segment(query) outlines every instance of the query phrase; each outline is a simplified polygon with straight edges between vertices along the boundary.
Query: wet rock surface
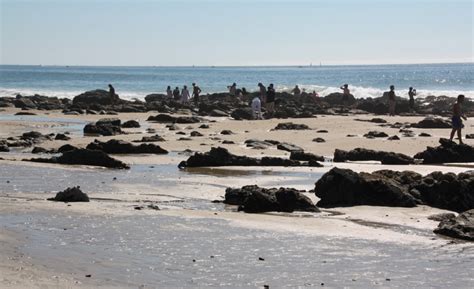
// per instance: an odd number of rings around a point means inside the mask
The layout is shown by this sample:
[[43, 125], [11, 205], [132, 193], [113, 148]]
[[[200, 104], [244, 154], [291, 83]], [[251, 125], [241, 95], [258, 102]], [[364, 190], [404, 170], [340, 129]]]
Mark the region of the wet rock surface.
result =
[[453, 216], [447, 216], [442, 220], [438, 226], [434, 231], [435, 233], [451, 237], [470, 241], [474, 241], [474, 209], [472, 209], [459, 214], [457, 217]]
[[239, 189], [231, 188], [226, 189], [225, 199], [224, 203], [239, 206], [239, 210], [249, 213], [260, 213], [273, 211], [280, 212], [306, 211], [311, 212], [319, 212], [319, 210], [307, 196], [295, 189], [289, 188], [275, 188], [267, 189], [252, 185], [250, 186], [245, 186]]
[[101, 142], [96, 140], [85, 147], [90, 150], [96, 150], [103, 151], [110, 154], [166, 154], [169, 152], [157, 145], [153, 144], [146, 144], [134, 145], [128, 142], [120, 140], [113, 139], [106, 142]]
[[422, 159], [424, 164], [449, 163], [455, 163], [474, 162], [474, 147], [466, 144], [458, 144], [447, 139], [442, 138], [439, 140], [440, 146], [436, 147], [428, 147], [425, 151], [417, 153], [414, 158], [418, 159]]
[[368, 161], [372, 160], [377, 161], [381, 161], [382, 164], [402, 165], [409, 164], [414, 164], [414, 159], [406, 155], [399, 153], [388, 152], [382, 151], [378, 151], [361, 148], [356, 148], [350, 151], [347, 151], [336, 149], [334, 155], [334, 162], [357, 161]]
[[80, 188], [80, 187], [76, 186], [78, 187], [73, 187], [65, 189], [65, 190], [58, 193], [56, 195], [54, 198], [49, 198], [47, 199], [51, 201], [66, 202], [89, 202], [89, 198], [87, 194], [83, 193]]

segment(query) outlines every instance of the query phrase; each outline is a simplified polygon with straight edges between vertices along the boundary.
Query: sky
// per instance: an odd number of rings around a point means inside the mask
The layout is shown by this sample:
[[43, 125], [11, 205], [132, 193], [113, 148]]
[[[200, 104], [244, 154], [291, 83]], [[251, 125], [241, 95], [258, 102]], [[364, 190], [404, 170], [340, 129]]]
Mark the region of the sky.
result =
[[473, 0], [446, 0], [442, 1], [414, 0], [363, 0], [267, 1], [261, 0], [223, 1], [153, 1], [135, 0], [123, 1], [95, 0], [67, 0], [45, 1], [0, 0], [0, 64], [45, 65], [165, 66], [211, 66], [281, 65], [336, 64], [370, 64], [472, 62], [474, 42], [473, 29]]

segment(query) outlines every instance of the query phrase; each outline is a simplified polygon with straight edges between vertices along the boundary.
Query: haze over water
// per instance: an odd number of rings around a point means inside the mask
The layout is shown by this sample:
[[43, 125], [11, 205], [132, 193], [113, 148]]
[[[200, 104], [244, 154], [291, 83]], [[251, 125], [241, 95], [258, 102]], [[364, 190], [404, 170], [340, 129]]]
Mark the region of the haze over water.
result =
[[379, 97], [392, 84], [396, 86], [397, 94], [406, 98], [408, 87], [412, 86], [416, 88], [419, 96], [436, 95], [445, 95], [454, 97], [461, 93], [474, 98], [474, 63], [460, 63], [458, 64], [430, 64], [382, 65], [326, 66], [317, 64], [302, 66], [215, 67], [117, 67], [85, 66], [30, 66], [0, 65], [0, 96], [14, 96], [19, 93], [23, 95], [39, 94], [48, 96], [73, 97], [85, 91], [101, 88], [107, 89], [107, 83], [112, 83], [121, 97], [126, 99], [137, 98], [142, 99], [149, 93], [163, 93], [168, 85], [173, 87], [186, 85], [190, 86], [195, 81], [205, 93], [224, 92], [227, 86], [234, 82], [250, 91], [256, 91], [258, 81], [265, 84], [274, 83], [279, 91], [290, 90], [296, 84], [308, 91], [316, 90], [321, 96], [339, 90], [339, 86], [347, 82], [350, 86], [352, 93], [357, 97]]

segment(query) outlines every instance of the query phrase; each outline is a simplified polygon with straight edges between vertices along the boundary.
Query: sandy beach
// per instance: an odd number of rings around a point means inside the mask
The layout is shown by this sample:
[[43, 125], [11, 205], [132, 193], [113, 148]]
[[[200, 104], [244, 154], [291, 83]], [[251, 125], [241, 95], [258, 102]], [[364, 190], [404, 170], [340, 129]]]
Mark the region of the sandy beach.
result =
[[[198, 124], [179, 124], [179, 130], [171, 131], [162, 124], [145, 121], [152, 113], [122, 113], [116, 116], [123, 121], [136, 120], [142, 125], [138, 129], [124, 129], [128, 134], [107, 137], [83, 136], [82, 127], [103, 117], [98, 115], [67, 116], [58, 111], [33, 111], [36, 116], [14, 116], [18, 109], [8, 108], [0, 114], [1, 124], [0, 137], [17, 136], [32, 130], [45, 134], [70, 132], [71, 141], [50, 140], [38, 145], [47, 149], [56, 149], [66, 143], [82, 148], [96, 139], [103, 141], [113, 139], [132, 141], [150, 134], [145, 131], [152, 128], [167, 141], [156, 143], [171, 153], [164, 155], [112, 155], [131, 166], [131, 170], [116, 170], [83, 166], [70, 166], [20, 161], [37, 155], [31, 154], [31, 148], [19, 148], [0, 154], [0, 204], [1, 288], [184, 288], [219, 286], [236, 288], [259, 287], [359, 287], [376, 286], [400, 288], [415, 287], [448, 287], [467, 288], [474, 284], [474, 247], [471, 243], [440, 236], [432, 232], [439, 222], [429, 220], [427, 216], [448, 211], [425, 206], [407, 208], [360, 206], [325, 209], [320, 213], [305, 212], [250, 214], [238, 212], [236, 207], [212, 201], [223, 201], [226, 187], [238, 187], [255, 184], [264, 187], [292, 187], [303, 191], [316, 203], [318, 199], [312, 191], [317, 180], [333, 167], [348, 168], [358, 172], [371, 172], [383, 169], [414, 171], [425, 175], [434, 171], [459, 173], [472, 170], [473, 164], [429, 165], [382, 165], [377, 162], [335, 163], [331, 161], [335, 149], [351, 150], [358, 147], [413, 155], [429, 146], [437, 146], [439, 138], [448, 136], [450, 129], [413, 129], [414, 137], [403, 137], [398, 129], [356, 119], [370, 120], [374, 115], [323, 115], [313, 118], [284, 120], [238, 121], [223, 117], [204, 117], [209, 129], [200, 129]], [[237, 155], [256, 156], [289, 156], [287, 152], [275, 148], [255, 149], [246, 147], [244, 142], [249, 139], [285, 141], [327, 158], [323, 167], [234, 167], [178, 169], [177, 164], [194, 152], [206, 152], [212, 147], [222, 146]], [[71, 186], [80, 186], [91, 198], [90, 203], [64, 203], [46, 201], [57, 192]], [[369, 139], [362, 136], [372, 129], [399, 136], [401, 140]], [[389, 123], [414, 123], [422, 120], [421, 116], [381, 116]], [[277, 124], [286, 121], [308, 125], [312, 130], [273, 130]], [[474, 121], [470, 119], [465, 122], [465, 133], [472, 133]], [[189, 137], [190, 131], [199, 131], [203, 136]], [[320, 144], [311, 140], [318, 136], [326, 141]], [[221, 135], [222, 130], [232, 130], [232, 135]], [[474, 145], [474, 140], [466, 139], [467, 144]], [[422, 132], [432, 136], [419, 137]], [[225, 139], [234, 144], [222, 144]], [[158, 211], [148, 205], [157, 205]]]

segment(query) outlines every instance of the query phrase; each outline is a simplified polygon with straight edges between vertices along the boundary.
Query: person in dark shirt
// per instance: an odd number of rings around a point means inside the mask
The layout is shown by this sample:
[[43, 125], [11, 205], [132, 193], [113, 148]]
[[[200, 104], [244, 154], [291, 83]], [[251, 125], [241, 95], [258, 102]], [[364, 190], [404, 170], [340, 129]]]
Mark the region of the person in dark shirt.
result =
[[462, 119], [467, 120], [465, 116], [462, 111], [462, 103], [464, 102], [465, 96], [463, 95], [458, 95], [457, 101], [454, 105], [453, 107], [452, 126], [452, 130], [450, 136], [450, 140], [452, 141], [454, 137], [454, 135], [457, 131], [458, 139], [460, 144], [463, 144], [462, 139], [462, 129], [464, 126], [462, 120]]
[[297, 84], [295, 87], [291, 92], [296, 96], [300, 95], [301, 93], [301, 91], [299, 87], [298, 86]]
[[350, 89], [348, 88], [348, 84], [345, 84], [339, 88], [343, 90], [342, 102], [343, 108], [346, 108], [348, 106], [350, 94]]
[[262, 83], [258, 83], [259, 90], [261, 103], [264, 104], [266, 103], [266, 88]]
[[109, 90], [109, 96], [113, 103], [114, 102], [118, 99], [118, 96], [116, 96], [114, 87], [110, 84], [108, 84]]
[[200, 93], [202, 92], [199, 86], [198, 86], [194, 83], [192, 83], [193, 90], [192, 94], [194, 102], [197, 104], [199, 103], [199, 101]]
[[180, 101], [181, 95], [180, 96], [180, 91], [179, 87], [176, 87], [173, 91], [173, 97], [175, 101]]
[[272, 117], [274, 113], [275, 105], [275, 92], [273, 84], [270, 84], [268, 88], [267, 87], [266, 98], [266, 107], [269, 117]]
[[415, 104], [414, 96], [416, 96], [416, 89], [413, 89], [413, 87], [409, 87], [409, 93], [408, 91], [409, 99], [409, 107], [411, 112], [414, 112], [414, 108]]

